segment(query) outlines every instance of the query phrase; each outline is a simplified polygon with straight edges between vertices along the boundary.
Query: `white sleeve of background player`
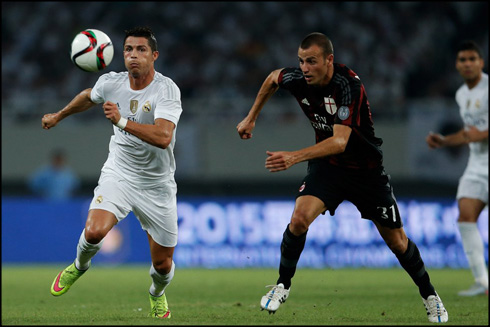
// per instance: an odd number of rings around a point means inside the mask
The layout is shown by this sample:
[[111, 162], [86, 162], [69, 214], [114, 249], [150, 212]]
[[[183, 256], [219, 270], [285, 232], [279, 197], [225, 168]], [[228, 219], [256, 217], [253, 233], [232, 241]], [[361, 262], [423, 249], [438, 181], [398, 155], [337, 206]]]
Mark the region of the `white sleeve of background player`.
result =
[[480, 131], [488, 130], [489, 119], [488, 110], [488, 105], [489, 107], [488, 100], [489, 102], [488, 95], [488, 90], [487, 90], [483, 98], [482, 105], [481, 119], [482, 123], [477, 126]]
[[104, 85], [108, 78], [108, 73], [101, 75], [94, 86], [91, 91], [91, 98], [92, 102], [97, 103], [103, 103], [104, 101]]
[[177, 125], [183, 110], [181, 102], [181, 93], [179, 87], [174, 83], [169, 83], [163, 92], [160, 98], [157, 103], [154, 118], [162, 118], [170, 121]]

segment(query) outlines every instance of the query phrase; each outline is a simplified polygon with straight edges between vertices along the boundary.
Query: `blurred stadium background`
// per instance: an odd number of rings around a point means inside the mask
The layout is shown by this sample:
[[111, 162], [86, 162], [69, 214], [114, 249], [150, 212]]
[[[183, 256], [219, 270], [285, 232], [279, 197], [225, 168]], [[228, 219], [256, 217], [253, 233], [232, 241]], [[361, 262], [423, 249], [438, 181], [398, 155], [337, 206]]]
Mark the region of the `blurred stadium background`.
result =
[[[241, 141], [235, 127], [247, 113], [264, 79], [272, 69], [297, 65], [296, 53], [299, 42], [310, 32], [321, 31], [333, 40], [336, 61], [344, 63], [358, 73], [366, 88], [371, 105], [377, 135], [384, 139], [385, 168], [390, 173], [408, 235], [417, 242], [429, 267], [467, 267], [455, 224], [457, 209], [454, 200], [458, 179], [466, 166], [468, 152], [466, 147], [429, 151], [424, 139], [429, 131], [448, 133], [462, 127], [454, 94], [462, 82], [455, 68], [455, 47], [462, 39], [473, 39], [481, 46], [488, 64], [488, 2], [457, 2], [2, 2], [2, 263], [25, 263], [68, 262], [73, 260], [77, 240], [84, 225], [89, 201], [106, 157], [112, 129], [98, 108], [68, 118], [50, 132], [41, 129], [41, 115], [59, 110], [84, 88], [92, 87], [100, 74], [82, 72], [71, 63], [69, 56], [71, 40], [81, 29], [94, 28], [107, 32], [115, 45], [115, 57], [108, 70], [123, 71], [122, 45], [125, 29], [139, 25], [151, 25], [158, 40], [160, 55], [155, 69], [176, 81], [182, 92], [183, 112], [177, 131], [176, 153], [180, 230], [175, 262], [181, 266], [229, 267], [278, 266], [280, 237], [292, 211], [294, 195], [306, 171], [306, 162], [280, 174], [270, 174], [264, 169], [265, 150], [290, 150], [314, 144], [314, 131], [293, 98], [280, 90], [264, 108], [251, 140]], [[398, 264], [369, 222], [361, 219], [350, 203], [344, 203], [334, 217], [325, 216], [317, 219], [310, 232], [306, 250], [299, 264], [312, 267], [388, 267]], [[36, 198], [26, 187], [27, 176], [46, 161], [54, 148], [66, 149], [69, 164], [82, 179], [82, 187], [73, 199], [63, 202], [51, 202]], [[93, 260], [108, 264], [149, 262], [146, 239], [134, 217], [125, 220], [111, 233], [103, 251]], [[488, 262], [488, 209], [478, 223], [485, 241]], [[53, 238], [52, 227], [63, 234]], [[18, 237], [19, 226], [24, 227], [22, 239]]]

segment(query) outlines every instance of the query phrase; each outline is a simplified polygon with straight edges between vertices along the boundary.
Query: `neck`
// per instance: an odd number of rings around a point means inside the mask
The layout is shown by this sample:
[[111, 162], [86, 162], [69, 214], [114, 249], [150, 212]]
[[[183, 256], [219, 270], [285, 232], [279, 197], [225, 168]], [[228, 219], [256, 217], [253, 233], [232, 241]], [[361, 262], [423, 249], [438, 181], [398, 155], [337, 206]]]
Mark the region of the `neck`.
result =
[[129, 73], [130, 87], [134, 90], [139, 90], [143, 89], [149, 85], [153, 80], [155, 74], [155, 70], [150, 70], [147, 74], [143, 75], [138, 75], [136, 76]]
[[482, 76], [481, 72], [475, 79], [467, 80], [465, 82], [467, 85], [469, 89], [471, 89], [475, 87], [480, 81], [482, 77]]
[[333, 76], [334, 70], [334, 68], [332, 64], [331, 69], [328, 69], [326, 74], [322, 82], [321, 81], [321, 86], [325, 86], [329, 84]]

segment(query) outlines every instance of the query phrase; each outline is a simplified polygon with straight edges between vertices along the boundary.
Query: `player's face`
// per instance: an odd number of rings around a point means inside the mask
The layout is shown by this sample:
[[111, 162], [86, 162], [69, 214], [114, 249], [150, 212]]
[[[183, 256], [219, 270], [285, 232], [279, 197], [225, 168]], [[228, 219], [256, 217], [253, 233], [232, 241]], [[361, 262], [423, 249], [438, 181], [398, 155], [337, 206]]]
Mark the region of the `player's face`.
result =
[[328, 77], [327, 73], [333, 59], [333, 55], [330, 55], [324, 58], [324, 54], [321, 48], [317, 45], [313, 45], [306, 49], [299, 48], [298, 53], [299, 64], [308, 85], [323, 85], [328, 83]]
[[484, 60], [480, 57], [476, 51], [472, 50], [465, 50], [459, 52], [457, 56], [456, 63], [456, 68], [465, 81], [472, 81], [477, 80], [480, 76], [484, 64]]
[[152, 52], [152, 51], [147, 39], [144, 37], [137, 37], [129, 36], [126, 40], [124, 46], [124, 59], [125, 65], [130, 74], [135, 77], [146, 74], [153, 68], [154, 62], [158, 56], [158, 51]]

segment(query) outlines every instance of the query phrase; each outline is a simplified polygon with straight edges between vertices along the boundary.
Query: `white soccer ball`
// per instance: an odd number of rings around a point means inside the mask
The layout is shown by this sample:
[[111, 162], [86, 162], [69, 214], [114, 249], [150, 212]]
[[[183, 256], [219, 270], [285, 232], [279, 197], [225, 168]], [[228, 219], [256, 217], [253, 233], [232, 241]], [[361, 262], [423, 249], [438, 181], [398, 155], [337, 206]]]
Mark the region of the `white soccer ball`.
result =
[[70, 56], [73, 63], [82, 70], [89, 72], [96, 72], [102, 70], [110, 64], [113, 58], [114, 52], [113, 45], [108, 35], [101, 31], [96, 29], [86, 29], [76, 35], [72, 42]]

